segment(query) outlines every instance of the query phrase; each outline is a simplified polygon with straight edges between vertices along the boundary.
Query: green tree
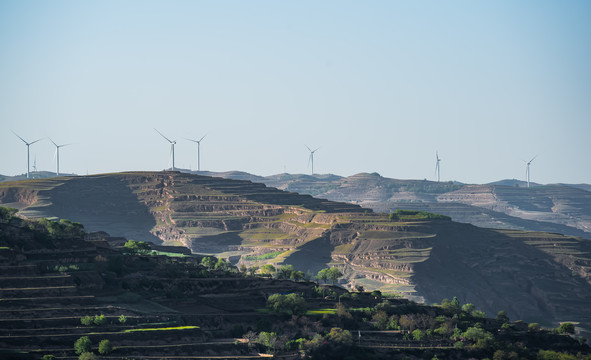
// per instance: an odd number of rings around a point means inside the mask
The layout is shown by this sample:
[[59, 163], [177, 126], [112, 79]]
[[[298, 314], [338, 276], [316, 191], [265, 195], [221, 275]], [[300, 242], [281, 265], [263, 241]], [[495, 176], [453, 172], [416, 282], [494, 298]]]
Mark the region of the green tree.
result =
[[7, 222], [9, 222], [14, 216], [18, 211], [18, 209], [8, 207], [0, 206], [0, 220], [4, 220]]
[[465, 313], [471, 314], [475, 309], [475, 305], [470, 303], [469, 303], [462, 305], [462, 311], [467, 312]]
[[93, 321], [93, 317], [88, 315], [86, 315], [80, 319], [81, 324], [87, 326], [88, 326], [92, 325]]
[[556, 329], [559, 334], [574, 334], [575, 332], [575, 325], [569, 322], [565, 322], [565, 323], [560, 324], [560, 326]]
[[92, 345], [91, 341], [88, 336], [85, 336], [81, 337], [77, 340], [76, 341], [74, 345], [74, 349], [77, 355], [79, 355], [86, 352], [90, 352], [92, 347]]
[[328, 279], [334, 284], [338, 281], [338, 279], [342, 277], [344, 275], [343, 274], [338, 268], [334, 267], [328, 269], [327, 274]]
[[414, 340], [420, 341], [424, 339], [425, 337], [425, 333], [419, 329], [416, 329], [412, 332], [412, 336]]
[[328, 282], [329, 277], [328, 273], [329, 269], [327, 268], [320, 270], [315, 277], [318, 281]]
[[291, 275], [295, 270], [292, 265], [281, 265], [283, 266], [278, 267], [276, 271], [276, 278], [279, 279], [290, 279]]
[[307, 304], [304, 298], [300, 295], [293, 293], [285, 295], [281, 294], [274, 294], [270, 296], [267, 300], [267, 307], [272, 310], [279, 313], [285, 313], [289, 315], [300, 315], [305, 313], [307, 309]]
[[149, 244], [145, 242], [141, 241], [129, 240], [124, 244], [124, 249], [128, 252], [130, 253], [141, 254], [145, 255], [150, 253], [151, 252], [151, 248]]
[[98, 350], [99, 354], [104, 355], [106, 355], [112, 352], [113, 351], [113, 347], [111, 343], [108, 339], [105, 339], [99, 342]]
[[346, 345], [350, 345], [354, 342], [353, 341], [352, 335], [350, 331], [341, 329], [342, 328], [335, 327], [331, 328], [330, 332], [326, 335], [326, 338], [330, 341], [334, 343]]
[[209, 271], [210, 270], [214, 267], [216, 263], [216, 259], [212, 257], [208, 256], [205, 256], [207, 257], [202, 258], [201, 262], [200, 262], [202, 266], [206, 267]]
[[81, 354], [80, 354], [78, 359], [81, 360], [97, 360], [98, 358], [94, 353], [90, 352], [85, 352]]
[[270, 275], [276, 272], [276, 270], [274, 266], [270, 264], [265, 264], [267, 265], [263, 265], [261, 269], [261, 273], [264, 275]]
[[127, 317], [125, 315], [121, 314], [118, 319], [119, 323], [124, 324], [127, 322]]
[[300, 271], [293, 271], [290, 276], [290, 280], [291, 279], [297, 282], [297, 281], [301, 281], [301, 280], [305, 279], [306, 275], [304, 272]]
[[249, 268], [248, 269], [249, 275], [251, 276], [255, 276], [255, 275], [259, 268], [259, 266], [254, 265]]
[[106, 319], [105, 315], [102, 314], [100, 315], [95, 315], [94, 319], [93, 321], [95, 325], [100, 326], [105, 325], [107, 322], [107, 317]]
[[215, 270], [224, 271], [225, 271], [229, 269], [231, 265], [224, 259], [223, 258], [219, 258], [214, 267]]

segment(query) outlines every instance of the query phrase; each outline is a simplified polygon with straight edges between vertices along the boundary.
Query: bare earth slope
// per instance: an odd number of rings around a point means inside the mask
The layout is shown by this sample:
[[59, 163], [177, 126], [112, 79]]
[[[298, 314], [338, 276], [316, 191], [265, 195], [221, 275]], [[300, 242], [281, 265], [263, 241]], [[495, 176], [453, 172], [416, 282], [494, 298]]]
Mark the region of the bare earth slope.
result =
[[[66, 218], [83, 223], [88, 230], [104, 230], [114, 235], [189, 247], [192, 251], [230, 258], [232, 262], [252, 266], [292, 264], [298, 270], [315, 272], [327, 266], [338, 266], [345, 273], [342, 286], [362, 285], [366, 288], [399, 293], [411, 298], [433, 302], [457, 296], [464, 302], [470, 302], [492, 314], [505, 309], [512, 318], [540, 322], [581, 321], [584, 328], [591, 328], [591, 241], [578, 237], [510, 230], [483, 229], [442, 219], [433, 219], [411, 215], [391, 219], [385, 214], [377, 214], [353, 204], [339, 203], [283, 191], [250, 182], [171, 172], [138, 172], [5, 183], [0, 184], [0, 203], [19, 207], [23, 215]], [[352, 195], [362, 182], [377, 182], [386, 188], [389, 183], [372, 174], [348, 180]], [[426, 196], [442, 189], [439, 185], [417, 182], [411, 186], [424, 189]], [[539, 200], [540, 208], [547, 209], [549, 203]]]

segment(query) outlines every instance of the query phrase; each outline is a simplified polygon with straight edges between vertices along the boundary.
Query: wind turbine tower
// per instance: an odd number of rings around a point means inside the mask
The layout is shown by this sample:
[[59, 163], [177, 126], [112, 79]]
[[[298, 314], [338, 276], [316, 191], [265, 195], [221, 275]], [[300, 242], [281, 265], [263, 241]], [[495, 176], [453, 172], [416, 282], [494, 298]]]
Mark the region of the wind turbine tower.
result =
[[523, 160], [526, 164], [526, 172], [527, 186], [529, 189], [530, 185], [530, 166], [533, 161], [537, 156], [536, 154], [531, 160], [527, 162], [528, 161]]
[[441, 158], [439, 158], [438, 153], [436, 150], [436, 165], [435, 172], [437, 176], [437, 182], [440, 182], [440, 164]]
[[153, 129], [158, 133], [171, 144], [171, 148], [170, 152], [171, 156], [172, 168], [173, 172], [175, 169], [175, 164], [174, 149], [175, 143], [176, 145], [176, 140], [172, 141], [165, 136], [155, 128]]
[[36, 140], [30, 143], [29, 143], [13, 131], [11, 130], [14, 134], [26, 144], [27, 148], [27, 178], [30, 178], [30, 171], [29, 173], [30, 165], [30, 152], [29, 146], [43, 139], [40, 139]]
[[185, 138], [186, 140], [191, 141], [197, 143], [198, 147], [198, 154], [197, 158], [198, 162], [198, 170], [196, 171], [200, 171], [200, 142], [204, 139], [206, 135], [204, 135], [201, 139], [197, 140]]
[[62, 147], [67, 146], [72, 144], [68, 144], [58, 145], [50, 138], [48, 139], [55, 145], [56, 149], [55, 155], [56, 161], [56, 176], [59, 176], [59, 149]]
[[316, 150], [312, 150], [306, 145], [305, 144], [306, 148], [310, 151], [309, 162], [309, 166], [311, 163], [311, 173], [313, 176], [314, 172], [314, 154], [319, 148], [314, 149]]

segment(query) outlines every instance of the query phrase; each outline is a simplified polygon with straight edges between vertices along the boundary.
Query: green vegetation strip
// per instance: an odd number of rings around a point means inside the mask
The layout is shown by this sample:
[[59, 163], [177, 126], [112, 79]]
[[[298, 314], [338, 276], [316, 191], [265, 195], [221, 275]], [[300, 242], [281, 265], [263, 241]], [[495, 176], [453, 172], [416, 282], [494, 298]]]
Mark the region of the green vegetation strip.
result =
[[147, 328], [133, 329], [123, 330], [122, 333], [136, 332], [149, 331], [161, 331], [178, 330], [182, 330], [197, 329], [200, 327], [196, 326], [180, 326], [176, 327], [156, 328]]
[[320, 315], [329, 314], [331, 315], [336, 314], [336, 309], [333, 309], [329, 308], [327, 309], [309, 310], [306, 313], [306, 315]]

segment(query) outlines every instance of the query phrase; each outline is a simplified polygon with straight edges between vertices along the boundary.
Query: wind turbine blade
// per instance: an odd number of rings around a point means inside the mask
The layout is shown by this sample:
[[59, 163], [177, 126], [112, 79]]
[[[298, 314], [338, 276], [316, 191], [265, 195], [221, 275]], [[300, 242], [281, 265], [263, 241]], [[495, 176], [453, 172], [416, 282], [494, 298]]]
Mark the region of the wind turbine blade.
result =
[[57, 155], [57, 147], [54, 153], [53, 160], [55, 160]]
[[199, 141], [200, 143], [207, 135], [207, 134], [203, 136]]
[[31, 145], [37, 142], [42, 140], [43, 138], [36, 140], [30, 143], [29, 145]]
[[[313, 151], [305, 144], [304, 144], [307, 149], [311, 152]], [[24, 141], [24, 140], [23, 139], [23, 141]]]
[[13, 131], [12, 130], [10, 131], [14, 133], [12, 134], [14, 134], [26, 144], [28, 144], [25, 140]]
[[187, 138], [183, 138], [185, 139], [192, 142], [198, 143], [199, 141]]
[[59, 147], [51, 138], [47, 138], [57, 147]]
[[155, 128], [153, 129], [157, 132], [170, 143], [172, 143], [172, 141], [170, 140]]
[[311, 152], [315, 152], [320, 149], [320, 147], [318, 148]]
[[68, 144], [59, 145], [59, 147], [63, 147], [67, 146], [72, 145], [72, 143], [68, 143]]
[[534, 156], [529, 162], [529, 163], [533, 162], [533, 161], [538, 155]]

